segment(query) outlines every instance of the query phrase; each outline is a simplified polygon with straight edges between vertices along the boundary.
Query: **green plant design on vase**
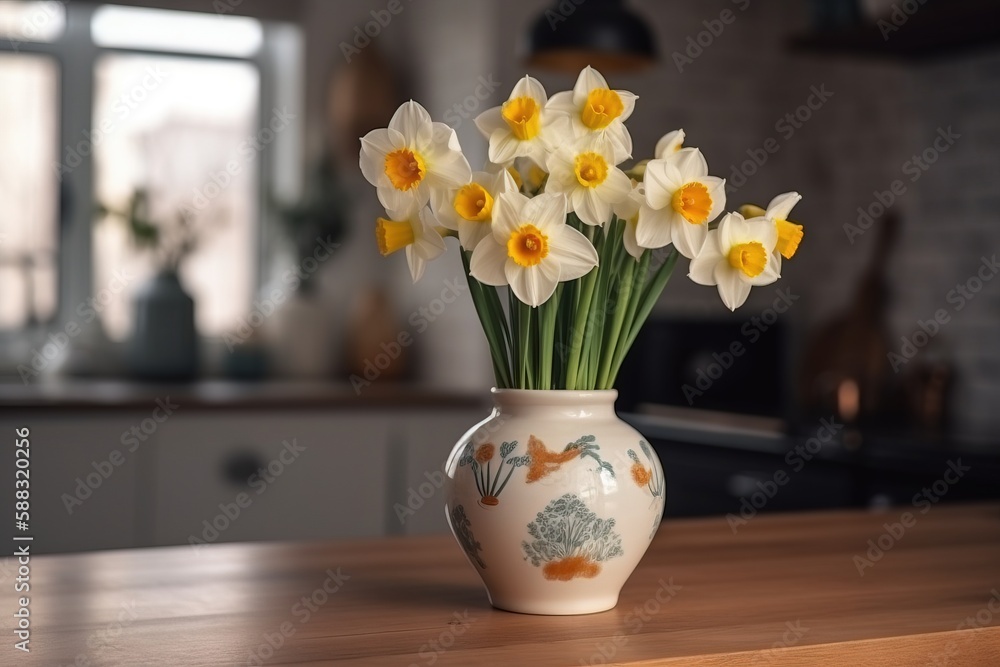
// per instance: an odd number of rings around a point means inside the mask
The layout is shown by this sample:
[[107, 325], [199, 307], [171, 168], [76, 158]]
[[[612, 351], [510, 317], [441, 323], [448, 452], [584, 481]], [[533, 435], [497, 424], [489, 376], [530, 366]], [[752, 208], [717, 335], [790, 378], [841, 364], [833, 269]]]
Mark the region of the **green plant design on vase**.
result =
[[614, 530], [616, 522], [614, 518], [601, 519], [575, 494], [567, 493], [547, 505], [527, 527], [532, 540], [521, 543], [525, 558], [537, 567], [545, 563], [541, 573], [548, 580], [568, 581], [577, 577], [592, 578], [601, 572], [600, 563], [623, 554], [621, 538]]
[[471, 529], [471, 523], [467, 516], [463, 505], [460, 504], [451, 509], [451, 518], [452, 528], [457, 539], [470, 560], [476, 564], [482, 569], [486, 569], [486, 565], [479, 554], [482, 548], [479, 542], [475, 540], [474, 536]]
[[640, 446], [650, 465], [646, 467], [640, 460], [634, 449], [629, 449], [627, 453], [633, 463], [631, 467], [631, 475], [634, 482], [641, 487], [646, 486], [652, 497], [651, 508], [655, 503], [660, 502], [660, 510], [654, 519], [650, 539], [654, 536], [662, 518], [662, 513], [665, 506], [665, 479], [655, 464], [649, 445], [644, 441], [640, 439]]
[[[491, 443], [485, 443], [476, 448], [472, 444], [468, 443], [459, 462], [459, 467], [470, 466], [481, 498], [480, 503], [484, 508], [494, 507], [499, 504], [499, 496], [509, 481], [515, 469], [530, 464], [530, 459], [529, 455], [517, 456], [510, 456], [519, 443], [516, 441], [504, 442], [500, 445], [498, 461], [495, 473], [492, 469], [492, 464], [496, 453], [496, 447]], [[500, 481], [506, 466], [508, 472]]]
[[595, 441], [595, 435], [585, 435], [573, 442], [567, 444], [563, 450], [558, 452], [549, 450], [541, 440], [531, 434], [528, 444], [528, 455], [530, 459], [530, 466], [526, 479], [528, 483], [537, 481], [556, 471], [565, 463], [574, 459], [586, 457], [593, 458], [598, 464], [598, 472], [606, 470], [613, 478], [616, 474], [611, 464], [601, 459], [597, 451], [601, 448]]

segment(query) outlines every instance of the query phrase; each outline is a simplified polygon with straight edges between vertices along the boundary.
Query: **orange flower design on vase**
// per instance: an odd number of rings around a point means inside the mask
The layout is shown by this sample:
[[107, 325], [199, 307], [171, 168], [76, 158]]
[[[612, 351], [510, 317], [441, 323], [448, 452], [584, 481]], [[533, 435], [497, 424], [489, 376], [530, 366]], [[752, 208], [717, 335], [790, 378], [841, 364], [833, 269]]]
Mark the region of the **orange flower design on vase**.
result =
[[474, 477], [477, 489], [481, 497], [479, 504], [486, 509], [499, 505], [499, 496], [508, 483], [516, 468], [528, 465], [529, 456], [510, 456], [518, 445], [517, 441], [503, 442], [498, 449], [493, 443], [484, 443], [476, 448], [472, 443], [468, 443], [459, 462], [459, 467], [470, 466]]
[[631, 468], [631, 477], [637, 486], [646, 488], [652, 496], [651, 506], [658, 502], [662, 505], [653, 524], [650, 539], [654, 536], [660, 522], [665, 504], [665, 479], [655, 465], [653, 455], [648, 444], [644, 441], [640, 441], [640, 447], [650, 465], [648, 467], [641, 462], [635, 450], [629, 449], [627, 453], [629, 457], [633, 462]]
[[598, 464], [598, 470], [607, 471], [612, 477], [616, 476], [610, 463], [602, 460], [597, 452], [601, 447], [595, 443], [596, 438], [592, 435], [585, 435], [577, 440], [566, 445], [564, 449], [558, 452], [547, 449], [546, 444], [531, 434], [528, 444], [528, 455], [530, 459], [530, 465], [526, 480], [529, 483], [537, 481], [558, 470], [564, 464], [575, 459], [586, 457], [593, 458]]

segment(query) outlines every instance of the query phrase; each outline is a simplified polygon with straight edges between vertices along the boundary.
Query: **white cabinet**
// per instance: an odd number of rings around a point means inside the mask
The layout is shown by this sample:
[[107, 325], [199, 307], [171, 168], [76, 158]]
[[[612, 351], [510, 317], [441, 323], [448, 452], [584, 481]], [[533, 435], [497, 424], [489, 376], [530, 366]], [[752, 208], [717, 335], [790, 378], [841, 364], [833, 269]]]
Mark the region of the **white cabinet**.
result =
[[390, 427], [389, 444], [392, 462], [405, 461], [405, 466], [390, 464], [390, 481], [387, 491], [390, 514], [387, 524], [389, 534], [420, 534], [448, 532], [444, 511], [444, 499], [440, 486], [444, 478], [443, 469], [450, 451], [461, 436], [473, 426], [487, 417], [491, 411], [485, 406], [481, 408], [467, 408], [452, 410], [414, 411], [405, 413], [401, 420]]
[[0, 457], [0, 489], [14, 489], [14, 429], [26, 425], [31, 429], [31, 528], [37, 553], [165, 545], [261, 540], [329, 539], [446, 532], [441, 487], [444, 462], [457, 439], [489, 413], [486, 406], [361, 408], [257, 409], [191, 406], [183, 405], [161, 423], [151, 421], [152, 409], [97, 409], [87, 412], [67, 409], [25, 410], [22, 417], [10, 409], [0, 414], [0, 433], [9, 439], [8, 452]]
[[384, 533], [386, 466], [388, 420], [360, 413], [282, 410], [270, 412], [220, 411], [178, 414], [163, 426], [156, 455], [153, 522], [155, 545], [190, 543], [192, 536], [207, 543], [267, 539], [297, 539], [376, 536]]
[[33, 551], [38, 553], [134, 546], [142, 507], [136, 502], [138, 481], [142, 477], [150, 440], [129, 452], [132, 445], [122, 443], [122, 437], [134, 426], [141, 425], [142, 417], [126, 413], [105, 413], [95, 416], [75, 413], [26, 411], [22, 417], [0, 416], [0, 436], [4, 445], [0, 459], [0, 489], [4, 490], [1, 507], [8, 511], [8, 526], [13, 530], [14, 476], [14, 441], [16, 428], [30, 428], [30, 522], [28, 534], [34, 536]]

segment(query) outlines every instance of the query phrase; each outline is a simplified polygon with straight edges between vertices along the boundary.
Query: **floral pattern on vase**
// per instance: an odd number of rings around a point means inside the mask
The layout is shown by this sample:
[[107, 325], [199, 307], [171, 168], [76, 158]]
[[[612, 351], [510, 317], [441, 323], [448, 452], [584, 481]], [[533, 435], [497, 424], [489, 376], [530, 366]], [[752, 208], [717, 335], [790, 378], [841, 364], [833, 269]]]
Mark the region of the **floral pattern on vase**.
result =
[[661, 504], [659, 510], [654, 520], [650, 537], [651, 540], [659, 526], [665, 506], [665, 479], [657, 466], [653, 455], [647, 442], [640, 440], [640, 448], [651, 466], [647, 467], [640, 461], [634, 449], [629, 449], [627, 453], [629, 457], [633, 462], [631, 468], [631, 476], [636, 485], [640, 487], [647, 487], [652, 497], [651, 507], [657, 503]]
[[537, 481], [558, 470], [563, 464], [575, 459], [587, 457], [592, 458], [598, 463], [598, 471], [606, 471], [614, 478], [615, 473], [612, 465], [606, 461], [602, 460], [597, 452], [600, 448], [594, 435], [585, 435], [566, 445], [564, 449], [558, 452], [549, 450], [541, 440], [531, 434], [528, 444], [528, 455], [530, 459], [530, 465], [526, 480], [529, 483]]
[[[492, 470], [492, 465], [497, 448], [491, 443], [485, 443], [475, 448], [471, 442], [467, 445], [459, 462], [459, 467], [470, 466], [475, 479], [477, 489], [480, 495], [479, 504], [485, 508], [494, 507], [499, 504], [499, 496], [509, 481], [515, 469], [529, 464], [531, 458], [527, 455], [519, 456], [511, 456], [519, 441], [503, 442], [499, 449], [499, 455], [495, 474]], [[509, 466], [506, 476], [501, 479], [505, 466]]]
[[547, 505], [527, 527], [531, 540], [521, 543], [525, 558], [537, 567], [542, 566], [542, 575], [549, 580], [568, 581], [578, 577], [592, 578], [600, 574], [602, 562], [623, 555], [622, 541], [620, 535], [614, 531], [615, 518], [601, 519], [575, 494], [567, 493]]
[[450, 517], [452, 529], [456, 538], [471, 561], [478, 565], [480, 568], [485, 569], [486, 565], [479, 553], [482, 549], [481, 545], [475, 538], [471, 529], [471, 522], [466, 515], [465, 508], [461, 505], [457, 505], [452, 509]]

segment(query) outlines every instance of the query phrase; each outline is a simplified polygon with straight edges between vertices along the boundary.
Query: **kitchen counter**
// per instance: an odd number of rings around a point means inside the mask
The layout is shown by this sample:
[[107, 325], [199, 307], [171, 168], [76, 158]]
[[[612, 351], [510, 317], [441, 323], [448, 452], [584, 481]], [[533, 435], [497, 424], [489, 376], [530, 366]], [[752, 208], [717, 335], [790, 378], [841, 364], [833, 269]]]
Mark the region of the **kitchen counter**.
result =
[[0, 600], [5, 640], [0, 652], [4, 664], [193, 666], [250, 664], [455, 665], [463, 666], [621, 664], [664, 665], [998, 665], [1000, 655], [1000, 504], [933, 506], [925, 515], [910, 506], [876, 514], [858, 511], [771, 515], [752, 518], [735, 535], [724, 517], [665, 521], [614, 610], [589, 616], [549, 617], [512, 614], [490, 608], [477, 576], [449, 536], [414, 537], [356, 541], [222, 545], [125, 550], [78, 555], [42, 556], [30, 560], [31, 659], [14, 651], [14, 562], [8, 558]]
[[0, 409], [29, 410], [94, 410], [147, 409], [155, 400], [167, 397], [193, 410], [326, 409], [346, 408], [353, 409], [396, 407], [410, 408], [433, 407], [482, 407], [488, 413], [489, 398], [487, 392], [464, 392], [437, 390], [414, 384], [373, 381], [356, 389], [348, 382], [308, 381], [279, 381], [240, 382], [225, 380], [201, 380], [177, 384], [145, 383], [123, 380], [59, 380], [26, 385], [19, 382], [0, 382]]

